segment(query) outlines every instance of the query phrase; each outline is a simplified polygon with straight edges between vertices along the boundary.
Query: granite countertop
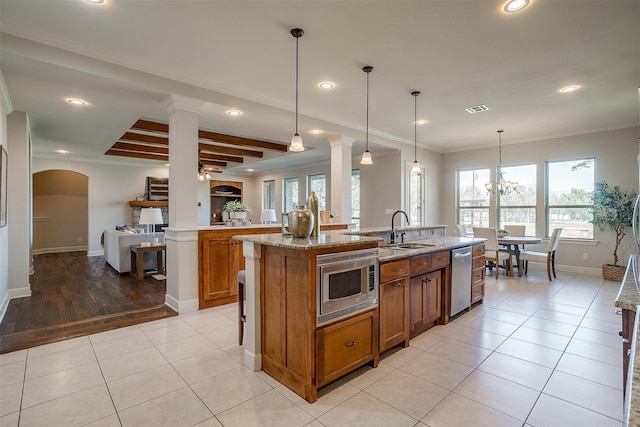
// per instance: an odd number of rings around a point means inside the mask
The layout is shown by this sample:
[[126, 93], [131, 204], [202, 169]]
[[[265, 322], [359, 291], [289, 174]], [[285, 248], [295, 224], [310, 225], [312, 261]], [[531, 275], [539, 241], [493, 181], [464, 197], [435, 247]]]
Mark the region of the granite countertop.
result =
[[627, 380], [627, 385], [624, 406], [624, 420], [623, 425], [628, 426], [638, 426], [640, 422], [640, 339], [638, 339], [640, 317], [638, 314], [638, 309], [640, 305], [640, 292], [638, 288], [640, 273], [640, 255], [632, 255], [629, 259], [625, 275], [621, 284], [620, 289], [615, 301], [615, 306], [624, 309], [630, 310], [636, 312], [631, 345], [631, 352], [629, 362], [630, 370]]
[[[251, 225], [234, 227], [223, 225], [219, 225], [199, 226], [197, 230], [240, 230], [245, 229], [268, 228], [281, 229], [282, 227], [281, 223], [271, 224], [252, 223]], [[338, 226], [343, 225], [348, 227], [354, 225], [350, 223], [330, 223], [328, 224], [321, 224], [321, 227], [326, 226]]]
[[313, 248], [323, 248], [340, 247], [360, 244], [364, 242], [380, 242], [384, 239], [372, 237], [351, 235], [347, 235], [338, 231], [322, 233], [317, 237], [301, 238], [296, 238], [290, 235], [282, 235], [281, 233], [267, 234], [243, 235], [234, 236], [233, 239], [243, 241], [252, 242], [265, 245], [285, 247], [293, 249], [306, 250]]
[[[442, 251], [443, 250], [450, 250], [466, 246], [484, 243], [485, 239], [481, 239], [460, 237], [439, 237], [428, 239], [405, 242], [404, 245], [417, 245], [409, 249], [402, 248], [398, 248], [398, 245], [382, 245], [379, 249], [379, 261], [384, 262], [391, 261], [408, 257]], [[419, 245], [426, 245], [424, 246], [417, 246]]]

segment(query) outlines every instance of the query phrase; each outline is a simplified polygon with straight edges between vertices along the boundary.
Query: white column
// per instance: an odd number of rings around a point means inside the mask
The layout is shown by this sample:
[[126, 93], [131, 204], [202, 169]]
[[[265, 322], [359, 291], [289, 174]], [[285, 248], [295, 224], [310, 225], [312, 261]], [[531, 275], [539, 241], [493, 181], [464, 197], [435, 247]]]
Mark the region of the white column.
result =
[[245, 313], [246, 317], [244, 346], [245, 350], [244, 357], [244, 365], [254, 371], [261, 370], [261, 335], [260, 286], [260, 267], [261, 245], [253, 242], [243, 241], [243, 255], [245, 258], [245, 285], [246, 293]]
[[198, 162], [198, 119], [199, 111], [205, 102], [172, 94], [163, 101], [169, 114], [169, 226], [165, 231], [165, 238], [167, 247], [166, 258], [167, 289], [165, 303], [180, 313], [199, 310], [198, 287], [198, 278], [197, 183], [196, 177]]
[[22, 297], [31, 296], [29, 276], [32, 269], [31, 262], [31, 222], [32, 218], [31, 205], [31, 145], [29, 125], [29, 119], [26, 113], [14, 110], [7, 118], [7, 150], [8, 158], [7, 179], [9, 184], [7, 195], [7, 229], [10, 249], [7, 254], [8, 264], [8, 299]]
[[334, 222], [347, 223], [351, 223], [351, 189], [352, 145], [355, 140], [347, 138], [343, 136], [339, 136], [329, 140], [331, 148], [331, 191], [330, 200], [331, 212], [334, 217]]

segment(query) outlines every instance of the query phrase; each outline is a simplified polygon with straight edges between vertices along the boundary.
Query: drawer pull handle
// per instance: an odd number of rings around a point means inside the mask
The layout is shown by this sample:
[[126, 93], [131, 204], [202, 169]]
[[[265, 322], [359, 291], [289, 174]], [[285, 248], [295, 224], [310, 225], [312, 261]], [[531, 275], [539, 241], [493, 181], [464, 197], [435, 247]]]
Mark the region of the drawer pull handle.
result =
[[346, 342], [345, 347], [350, 348], [352, 348], [356, 346], [356, 342], [354, 341], [348, 343], [347, 344]]
[[421, 266], [427, 265], [427, 263], [425, 262], [419, 262], [418, 265]]
[[427, 278], [428, 279], [424, 279], [423, 282], [424, 283], [431, 283], [432, 280]]
[[403, 285], [403, 283], [402, 282], [399, 282], [395, 283], [391, 286], [398, 287], [402, 287]]
[[404, 269], [400, 268], [397, 268], [399, 269], [394, 269], [393, 272], [397, 272], [395, 273], [400, 272]]
[[625, 345], [626, 344], [630, 343], [630, 340], [627, 338], [623, 338], [622, 341]]

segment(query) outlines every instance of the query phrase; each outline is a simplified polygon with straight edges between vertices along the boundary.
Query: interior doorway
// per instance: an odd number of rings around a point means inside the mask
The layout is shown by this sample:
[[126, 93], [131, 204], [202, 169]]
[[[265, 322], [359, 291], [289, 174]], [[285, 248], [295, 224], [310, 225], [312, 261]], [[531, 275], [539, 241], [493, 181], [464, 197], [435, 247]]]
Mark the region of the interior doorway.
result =
[[65, 170], [48, 170], [33, 174], [32, 192], [33, 226], [32, 255], [48, 253], [82, 251], [88, 251], [88, 176], [76, 172]]

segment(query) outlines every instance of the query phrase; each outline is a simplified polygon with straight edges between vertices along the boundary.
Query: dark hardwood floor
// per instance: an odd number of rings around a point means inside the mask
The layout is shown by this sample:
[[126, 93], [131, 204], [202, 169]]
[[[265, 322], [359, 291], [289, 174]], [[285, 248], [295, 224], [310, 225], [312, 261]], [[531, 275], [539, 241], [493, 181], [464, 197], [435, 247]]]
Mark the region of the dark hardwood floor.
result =
[[32, 297], [12, 299], [0, 327], [0, 354], [34, 346], [176, 315], [175, 311], [164, 305], [167, 280], [157, 280], [151, 277], [136, 281], [129, 273], [120, 274], [107, 264], [102, 256], [87, 257], [86, 251], [38, 255], [34, 257], [34, 274], [30, 278]]

